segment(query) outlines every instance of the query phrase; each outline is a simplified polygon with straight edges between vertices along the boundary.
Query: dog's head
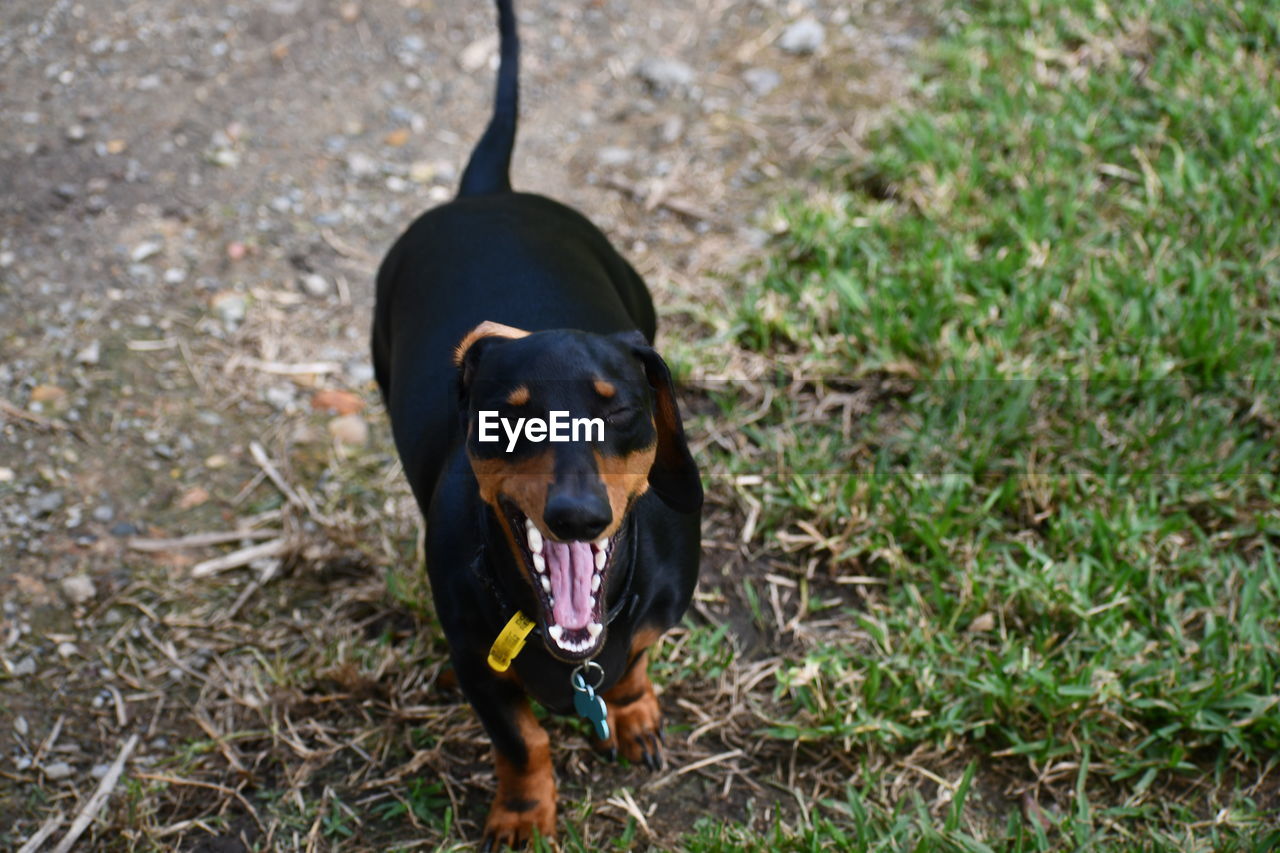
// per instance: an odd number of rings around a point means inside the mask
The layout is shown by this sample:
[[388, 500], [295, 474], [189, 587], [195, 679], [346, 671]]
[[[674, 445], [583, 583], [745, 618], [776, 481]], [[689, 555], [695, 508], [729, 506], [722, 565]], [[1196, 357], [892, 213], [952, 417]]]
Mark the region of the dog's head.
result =
[[638, 331], [604, 335], [562, 330], [531, 333], [487, 321], [468, 333], [455, 352], [469, 460], [483, 500], [493, 510], [522, 577], [532, 588], [539, 612], [535, 615], [552, 654], [568, 662], [593, 658], [605, 640], [606, 600], [623, 522], [637, 498], [651, 490], [677, 512], [695, 512], [701, 505], [703, 488], [687, 446], [669, 372], [664, 362]]

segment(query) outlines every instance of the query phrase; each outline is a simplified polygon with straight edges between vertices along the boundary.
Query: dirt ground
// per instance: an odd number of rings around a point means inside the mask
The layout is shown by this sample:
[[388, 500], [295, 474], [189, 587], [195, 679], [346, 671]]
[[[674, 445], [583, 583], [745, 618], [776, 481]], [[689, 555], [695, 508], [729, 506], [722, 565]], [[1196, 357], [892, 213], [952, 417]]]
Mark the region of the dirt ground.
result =
[[[182, 2], [5, 0], [0, 12], [0, 538], [0, 847], [15, 848], [43, 826], [61, 839], [123, 751], [129, 760], [81, 848], [242, 850], [241, 836], [259, 849], [378, 849], [474, 837], [493, 787], [483, 735], [465, 707], [432, 688], [443, 652], [414, 563], [418, 520], [392, 452], [366, 353], [373, 275], [382, 252], [418, 212], [451, 196], [462, 162], [489, 115], [496, 41], [490, 4], [425, 0]], [[868, 127], [907, 90], [909, 60], [928, 25], [896, 5], [828, 0], [607, 0], [518, 3], [524, 41], [522, 116], [513, 182], [573, 204], [599, 224], [647, 278], [663, 316], [659, 345], [707, 333], [704, 307], [733, 296], [736, 278], [767, 248], [771, 204], [783, 193], [805, 192], [816, 163], [858, 155]], [[675, 770], [647, 782], [631, 770], [599, 770], [582, 748], [566, 745], [557, 768], [567, 795], [594, 806], [581, 831], [585, 840], [613, 836], [628, 815], [648, 815], [649, 840], [661, 846], [706, 813], [763, 823], [789, 788], [752, 779], [796, 779], [796, 755], [761, 748], [749, 735], [760, 721], [710, 726], [717, 708], [752, 704], [763, 663], [744, 653], [716, 682], [664, 699], [672, 717], [695, 733], [673, 747]], [[745, 514], [730, 490], [710, 483], [710, 581], [726, 563], [763, 573], [753, 554], [730, 545]], [[698, 618], [730, 619], [731, 603], [709, 592]], [[822, 23], [821, 43], [802, 50], [804, 18]], [[455, 805], [456, 829], [430, 823], [444, 805]], [[159, 542], [199, 534], [227, 534], [208, 541]], [[385, 815], [376, 828], [349, 815]]]

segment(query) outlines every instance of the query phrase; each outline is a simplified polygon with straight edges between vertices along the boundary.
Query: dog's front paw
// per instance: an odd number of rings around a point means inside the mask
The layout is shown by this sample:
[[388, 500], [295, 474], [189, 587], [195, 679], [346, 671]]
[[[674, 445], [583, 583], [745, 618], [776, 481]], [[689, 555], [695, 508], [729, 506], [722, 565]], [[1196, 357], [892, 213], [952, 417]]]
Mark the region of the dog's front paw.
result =
[[611, 758], [616, 758], [618, 751], [632, 763], [643, 763], [653, 770], [659, 770], [664, 766], [662, 724], [662, 715], [657, 698], [651, 688], [622, 706], [609, 702], [609, 713], [610, 739], [596, 743], [596, 750]]
[[551, 838], [555, 833], [556, 809], [554, 793], [549, 797], [537, 797], [503, 796], [501, 791], [493, 803], [486, 822], [481, 850], [487, 853], [508, 848], [518, 849], [524, 847], [533, 837], [535, 830], [542, 838]]

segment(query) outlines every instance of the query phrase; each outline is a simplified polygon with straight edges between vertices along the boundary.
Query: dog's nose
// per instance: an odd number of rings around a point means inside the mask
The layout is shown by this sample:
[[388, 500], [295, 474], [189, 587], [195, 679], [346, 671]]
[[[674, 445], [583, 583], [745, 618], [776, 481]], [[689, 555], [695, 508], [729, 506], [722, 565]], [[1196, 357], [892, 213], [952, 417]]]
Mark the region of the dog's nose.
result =
[[611, 508], [606, 498], [595, 494], [575, 495], [561, 493], [549, 496], [544, 511], [544, 520], [554, 535], [562, 540], [595, 541], [608, 526], [612, 520]]

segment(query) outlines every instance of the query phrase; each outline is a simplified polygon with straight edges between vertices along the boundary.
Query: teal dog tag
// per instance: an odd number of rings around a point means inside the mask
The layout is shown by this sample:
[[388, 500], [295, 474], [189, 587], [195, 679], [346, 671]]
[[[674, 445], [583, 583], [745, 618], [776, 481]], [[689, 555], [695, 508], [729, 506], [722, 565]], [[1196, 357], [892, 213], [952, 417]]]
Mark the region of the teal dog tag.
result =
[[575, 671], [571, 677], [571, 685], [574, 691], [574, 703], [575, 711], [592, 725], [598, 739], [603, 741], [609, 738], [610, 732], [607, 717], [607, 707], [603, 698], [596, 693], [593, 687], [587, 684], [581, 672]]

